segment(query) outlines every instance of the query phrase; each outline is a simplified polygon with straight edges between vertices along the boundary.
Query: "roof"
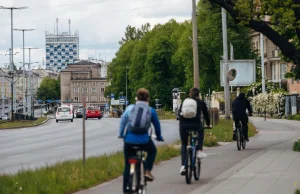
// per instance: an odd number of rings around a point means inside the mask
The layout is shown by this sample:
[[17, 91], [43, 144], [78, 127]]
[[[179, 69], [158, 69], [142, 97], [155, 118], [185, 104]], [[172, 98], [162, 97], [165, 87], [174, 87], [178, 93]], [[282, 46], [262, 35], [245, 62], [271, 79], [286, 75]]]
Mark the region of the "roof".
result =
[[95, 63], [88, 60], [82, 60], [77, 62], [76, 61], [73, 63], [67, 64], [70, 65], [97, 65], [101, 63]]

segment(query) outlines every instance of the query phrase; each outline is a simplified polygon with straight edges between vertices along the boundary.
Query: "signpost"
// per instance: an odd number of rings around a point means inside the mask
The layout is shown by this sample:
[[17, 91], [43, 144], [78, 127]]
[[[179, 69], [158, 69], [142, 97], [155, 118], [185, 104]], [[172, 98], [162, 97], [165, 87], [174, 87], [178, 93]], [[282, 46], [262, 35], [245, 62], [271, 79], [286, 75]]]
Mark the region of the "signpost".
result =
[[86, 96], [84, 93], [82, 98], [83, 100], [83, 115], [82, 117], [83, 121], [82, 119], [83, 123], [82, 121], [83, 133], [83, 164], [85, 167], [85, 162], [86, 158], [85, 153], [86, 155], [85, 151], [86, 153], [85, 146], [85, 125], [86, 109]]

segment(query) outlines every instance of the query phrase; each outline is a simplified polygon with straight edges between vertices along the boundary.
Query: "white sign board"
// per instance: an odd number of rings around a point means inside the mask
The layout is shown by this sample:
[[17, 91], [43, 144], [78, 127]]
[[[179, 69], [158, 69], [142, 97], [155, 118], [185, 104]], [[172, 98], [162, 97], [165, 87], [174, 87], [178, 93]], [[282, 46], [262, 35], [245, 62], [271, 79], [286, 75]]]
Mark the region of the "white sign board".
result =
[[[230, 60], [228, 61], [229, 65], [229, 70], [234, 68], [237, 72], [237, 74], [234, 80], [229, 82], [229, 85], [232, 86], [246, 86], [251, 85], [251, 84], [256, 82], [256, 61], [254, 60]], [[223, 65], [223, 61], [220, 61], [220, 80], [221, 86], [224, 86], [224, 80]]]
[[113, 100], [112, 98], [111, 103], [111, 105], [119, 105], [119, 100]]

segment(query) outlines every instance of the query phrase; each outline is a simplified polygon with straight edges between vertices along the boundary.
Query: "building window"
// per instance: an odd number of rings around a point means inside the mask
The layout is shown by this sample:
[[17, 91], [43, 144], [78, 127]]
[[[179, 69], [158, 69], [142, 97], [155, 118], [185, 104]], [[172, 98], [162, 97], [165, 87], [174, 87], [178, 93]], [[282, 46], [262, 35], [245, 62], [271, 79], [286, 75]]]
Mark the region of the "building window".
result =
[[82, 88], [82, 92], [85, 93], [89, 92], [88, 91], [88, 88]]
[[83, 85], [86, 85], [88, 83], [84, 82]]
[[97, 96], [91, 96], [91, 101], [93, 102], [97, 102]]
[[96, 85], [95, 81], [94, 83], [93, 81], [93, 85]]
[[96, 93], [96, 88], [91, 88], [91, 92], [94, 93]]
[[101, 88], [101, 92], [104, 92], [104, 88]]
[[274, 63], [272, 63], [272, 80], [276, 80], [276, 64]]
[[284, 77], [287, 72], [287, 64], [280, 64], [280, 78], [282, 79], [286, 79]]
[[79, 92], [79, 88], [74, 88], [74, 92], [77, 93]]
[[79, 97], [76, 96], [74, 99], [76, 100], [74, 101], [79, 101]]

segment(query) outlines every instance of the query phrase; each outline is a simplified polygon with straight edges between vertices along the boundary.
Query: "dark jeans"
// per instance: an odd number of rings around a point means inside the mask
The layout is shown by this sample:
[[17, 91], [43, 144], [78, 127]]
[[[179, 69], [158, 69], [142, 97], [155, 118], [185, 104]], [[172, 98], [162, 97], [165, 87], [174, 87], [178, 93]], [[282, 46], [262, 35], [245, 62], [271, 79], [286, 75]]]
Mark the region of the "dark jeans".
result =
[[[187, 152], [188, 139], [189, 131], [181, 129], [180, 130], [181, 146], [181, 161], [182, 165], [185, 165], [185, 161]], [[198, 139], [197, 137], [198, 144], [196, 148], [198, 150], [203, 150], [204, 131], [204, 129], [202, 126], [198, 131]]]
[[[240, 120], [241, 121], [244, 134], [244, 136], [247, 140], [248, 138], [248, 117], [244, 118], [240, 118], [234, 117], [235, 126], [235, 130], [237, 127]], [[234, 131], [234, 135], [236, 134], [236, 130]]]
[[153, 167], [154, 162], [156, 157], [156, 153], [157, 153], [156, 147], [151, 139], [150, 140], [147, 144], [129, 144], [125, 143], [124, 146], [124, 153], [125, 167], [123, 175], [123, 192], [127, 192], [126, 188], [129, 180], [130, 166], [128, 159], [131, 157], [135, 156], [135, 150], [130, 147], [140, 147], [143, 151], [147, 152], [147, 157], [145, 163], [145, 170], [147, 170], [151, 171]]

